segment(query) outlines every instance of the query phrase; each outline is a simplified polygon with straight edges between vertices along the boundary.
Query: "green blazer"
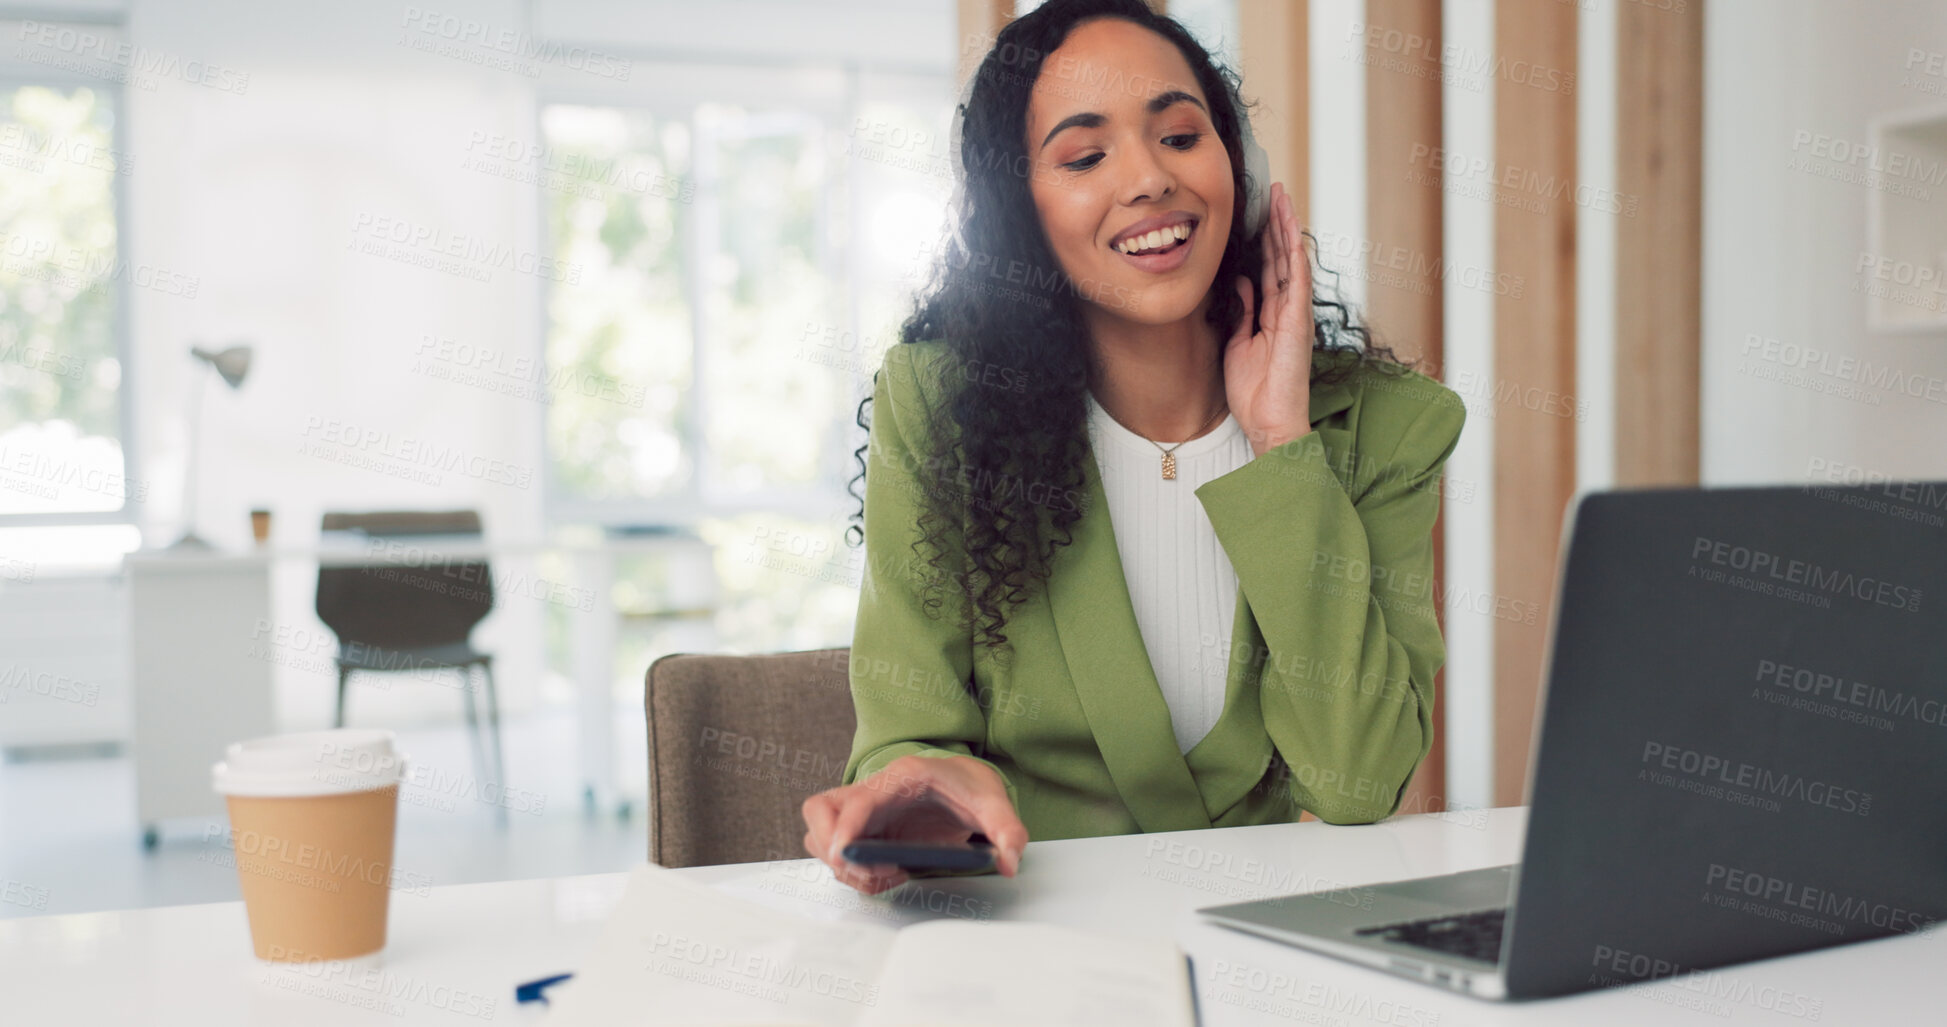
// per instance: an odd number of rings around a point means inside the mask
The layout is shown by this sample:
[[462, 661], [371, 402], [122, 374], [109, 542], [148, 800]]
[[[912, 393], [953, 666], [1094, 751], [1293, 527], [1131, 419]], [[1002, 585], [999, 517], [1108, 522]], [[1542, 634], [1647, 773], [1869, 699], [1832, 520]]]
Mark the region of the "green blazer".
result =
[[[867, 556], [849, 664], [858, 728], [843, 780], [856, 783], [902, 756], [975, 756], [997, 769], [1032, 840], [1293, 821], [1301, 808], [1332, 823], [1366, 823], [1389, 816], [1432, 742], [1433, 677], [1446, 656], [1434, 611], [1432, 530], [1438, 509], [1441, 470], [1463, 427], [1465, 408], [1454, 392], [1418, 373], [1393, 374], [1362, 366], [1345, 382], [1311, 387], [1310, 432], [1195, 490], [1240, 581], [1223, 711], [1213, 730], [1186, 754], [1181, 754], [1133, 612], [1099, 474], [1091, 454], [1072, 545], [1056, 549], [1046, 586], [1007, 616], [1013, 658], [999, 660], [947, 611], [931, 616], [922, 608], [911, 546], [918, 538], [918, 476], [926, 464], [926, 410], [941, 402], [942, 342], [893, 345], [876, 375], [864, 507]], [[1348, 356], [1314, 353], [1315, 370]]]

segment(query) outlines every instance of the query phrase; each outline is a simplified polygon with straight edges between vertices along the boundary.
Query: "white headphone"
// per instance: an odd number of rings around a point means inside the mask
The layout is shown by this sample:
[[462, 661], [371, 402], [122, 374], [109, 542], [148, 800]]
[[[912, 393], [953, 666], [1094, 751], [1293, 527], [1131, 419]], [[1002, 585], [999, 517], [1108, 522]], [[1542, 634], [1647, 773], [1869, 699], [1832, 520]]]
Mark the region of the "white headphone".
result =
[[1246, 238], [1255, 237], [1263, 228], [1267, 220], [1270, 177], [1268, 154], [1256, 141], [1248, 113], [1235, 89], [1230, 89], [1231, 99], [1239, 124], [1249, 193], [1245, 213]]

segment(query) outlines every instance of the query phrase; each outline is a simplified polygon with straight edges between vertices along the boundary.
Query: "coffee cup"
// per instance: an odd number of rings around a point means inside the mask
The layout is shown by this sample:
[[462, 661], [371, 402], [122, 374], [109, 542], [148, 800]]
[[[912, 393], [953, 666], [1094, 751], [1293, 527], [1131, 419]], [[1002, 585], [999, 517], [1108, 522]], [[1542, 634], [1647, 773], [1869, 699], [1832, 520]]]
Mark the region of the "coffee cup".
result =
[[231, 827], [231, 841], [256, 957], [280, 963], [346, 959], [376, 952], [385, 945], [399, 790], [406, 763], [388, 730], [341, 729], [281, 735], [234, 743], [212, 770], [214, 789], [225, 796]]

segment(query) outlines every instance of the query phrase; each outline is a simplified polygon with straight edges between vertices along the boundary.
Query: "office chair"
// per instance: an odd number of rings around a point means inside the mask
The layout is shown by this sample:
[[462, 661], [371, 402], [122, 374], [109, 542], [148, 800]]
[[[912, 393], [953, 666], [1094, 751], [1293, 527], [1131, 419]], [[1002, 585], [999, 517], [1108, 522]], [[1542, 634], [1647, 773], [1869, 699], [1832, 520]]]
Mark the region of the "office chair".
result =
[[849, 648], [751, 656], [674, 654], [655, 659], [645, 678], [645, 711], [648, 735], [650, 860], [665, 867], [686, 867], [804, 857], [802, 804], [810, 795], [840, 784], [856, 728], [848, 676]]
[[[320, 566], [315, 604], [318, 617], [338, 636], [338, 679], [334, 727], [345, 726], [348, 683], [354, 672], [383, 673], [435, 669], [459, 670], [464, 708], [476, 770], [484, 787], [489, 780], [504, 790], [506, 783], [491, 655], [474, 649], [470, 640], [471, 631], [494, 606], [492, 576], [486, 559], [446, 559], [431, 557], [358, 566]], [[482, 536], [482, 520], [476, 511], [428, 512], [398, 511], [366, 513], [326, 512], [322, 522], [323, 531], [359, 531], [412, 546], [414, 537], [437, 536], [449, 543]], [[481, 734], [472, 685], [474, 668], [481, 670], [492, 752], [490, 766]], [[506, 824], [506, 809], [496, 806], [498, 821]], [[420, 538], [430, 552], [435, 540]]]

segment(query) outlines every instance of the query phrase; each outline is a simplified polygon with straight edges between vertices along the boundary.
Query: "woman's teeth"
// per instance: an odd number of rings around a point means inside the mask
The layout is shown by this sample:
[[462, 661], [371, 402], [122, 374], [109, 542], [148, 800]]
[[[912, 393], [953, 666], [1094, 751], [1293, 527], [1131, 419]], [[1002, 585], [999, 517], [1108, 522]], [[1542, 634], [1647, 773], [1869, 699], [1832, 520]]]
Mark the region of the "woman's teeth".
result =
[[1129, 238], [1116, 245], [1116, 249], [1126, 254], [1136, 255], [1147, 251], [1159, 249], [1187, 239], [1192, 231], [1192, 224], [1184, 223]]

